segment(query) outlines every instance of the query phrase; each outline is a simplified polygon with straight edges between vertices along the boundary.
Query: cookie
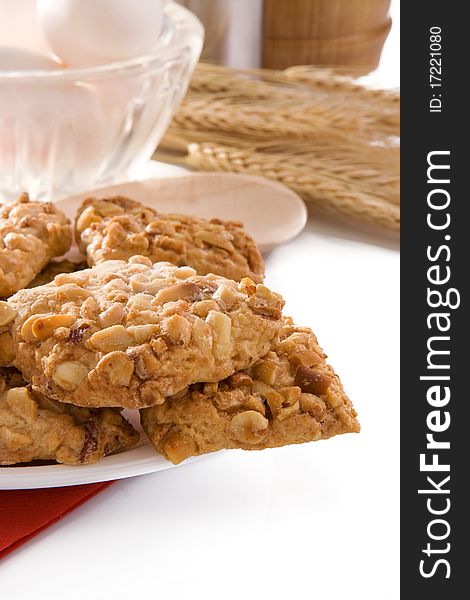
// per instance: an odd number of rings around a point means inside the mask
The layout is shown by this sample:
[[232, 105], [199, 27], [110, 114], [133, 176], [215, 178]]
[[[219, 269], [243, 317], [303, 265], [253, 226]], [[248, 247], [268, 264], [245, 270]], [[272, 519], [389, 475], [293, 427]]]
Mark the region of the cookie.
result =
[[50, 283], [54, 279], [56, 275], [67, 273], [72, 273], [87, 268], [87, 264], [84, 262], [73, 262], [67, 259], [60, 260], [54, 260], [50, 261], [34, 279], [25, 287], [32, 288]]
[[67, 252], [71, 245], [71, 235], [70, 222], [61, 211], [56, 208], [51, 203], [30, 201], [27, 194], [23, 194], [17, 201], [0, 206], [0, 296], [7, 297], [30, 283], [34, 278], [53, 257], [60, 256]]
[[215, 275], [199, 276], [189, 267], [176, 267], [167, 263], [152, 264], [148, 258], [136, 256], [128, 261], [106, 261], [90, 269], [56, 276], [52, 283], [29, 290], [21, 290], [0, 306], [0, 356], [11, 352], [13, 363], [37, 391], [57, 400], [82, 406], [142, 408], [163, 402], [165, 397], [177, 393], [186, 386], [199, 381], [218, 381], [241, 369], [248, 367], [266, 353], [277, 337], [281, 322], [282, 298], [263, 285], [246, 279], [239, 283]]
[[116, 409], [91, 410], [63, 404], [45, 397], [27, 387], [20, 374], [13, 369], [0, 369], [0, 465], [7, 465], [29, 462], [35, 460], [46, 460], [71, 465], [78, 465], [95, 463], [106, 455], [120, 449], [130, 447], [138, 441], [139, 435]]
[[339, 378], [325, 360], [326, 356], [318, 345], [316, 338], [310, 329], [294, 326], [291, 319], [285, 318], [278, 343], [261, 359], [248, 369], [237, 372], [222, 382], [191, 385], [188, 390], [167, 399], [163, 404], [140, 411], [142, 426], [158, 452], [176, 464], [190, 457], [223, 449], [240, 448], [246, 450], [257, 450], [324, 439], [343, 433], [358, 432], [360, 428], [351, 402], [345, 393]]
[[247, 276], [256, 282], [262, 282], [264, 274], [264, 261], [253, 239], [244, 232], [241, 223], [216, 219], [209, 220], [183, 215], [160, 214], [156, 211], [128, 198], [118, 196], [110, 199], [99, 200], [92, 198], [85, 200], [78, 212], [76, 223], [76, 238], [81, 250], [86, 256], [90, 266], [106, 260], [118, 259], [125, 260], [136, 254], [145, 255], [153, 262], [165, 261], [178, 266], [191, 266], [200, 275], [212, 273], [238, 281]]

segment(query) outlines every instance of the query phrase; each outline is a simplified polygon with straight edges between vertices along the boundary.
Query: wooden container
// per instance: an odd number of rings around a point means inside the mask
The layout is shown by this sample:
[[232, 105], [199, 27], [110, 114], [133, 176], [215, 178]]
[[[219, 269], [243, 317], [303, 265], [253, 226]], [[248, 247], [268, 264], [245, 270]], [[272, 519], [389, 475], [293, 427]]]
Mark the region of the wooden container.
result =
[[378, 64], [382, 48], [391, 26], [391, 21], [387, 16], [391, 0], [264, 0], [263, 19], [263, 67], [280, 69], [299, 64], [312, 64], [326, 66], [337, 66], [356, 67], [359, 72], [366, 72], [373, 70]]

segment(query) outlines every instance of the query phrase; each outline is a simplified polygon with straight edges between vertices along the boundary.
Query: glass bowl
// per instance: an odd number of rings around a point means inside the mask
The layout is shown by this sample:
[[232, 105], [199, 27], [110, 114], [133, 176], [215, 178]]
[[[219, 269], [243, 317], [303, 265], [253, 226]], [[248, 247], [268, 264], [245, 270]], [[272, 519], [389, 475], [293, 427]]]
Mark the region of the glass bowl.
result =
[[50, 71], [0, 72], [0, 201], [10, 201], [26, 190], [34, 199], [54, 200], [104, 185], [120, 182], [132, 177], [132, 172], [149, 159], [162, 137], [187, 88], [191, 75], [200, 55], [204, 34], [202, 25], [193, 14], [181, 6], [171, 2], [166, 5], [164, 24], [158, 45], [150, 54], [129, 60], [83, 69], [70, 68]]

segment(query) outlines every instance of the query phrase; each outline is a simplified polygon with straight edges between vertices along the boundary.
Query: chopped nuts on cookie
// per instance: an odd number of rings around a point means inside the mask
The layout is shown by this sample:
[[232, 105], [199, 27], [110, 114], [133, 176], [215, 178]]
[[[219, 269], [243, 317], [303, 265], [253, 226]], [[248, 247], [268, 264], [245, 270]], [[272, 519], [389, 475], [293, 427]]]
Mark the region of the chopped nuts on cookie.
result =
[[59, 403], [31, 390], [23, 380], [21, 374], [14, 369], [0, 369], [0, 465], [6, 465], [29, 462], [33, 460], [50, 460], [70, 465], [75, 465], [95, 463], [106, 455], [118, 449], [130, 447], [138, 441], [139, 435], [116, 409], [102, 409], [92, 410]]
[[27, 194], [23, 194], [19, 199], [14, 202], [0, 206], [0, 296], [6, 297], [29, 284], [48, 263], [54, 257], [61, 256], [69, 250], [71, 245], [71, 235], [70, 222], [60, 210], [50, 203], [30, 201]]
[[168, 263], [152, 263], [148, 257], [134, 256], [128, 261], [105, 261], [90, 269], [56, 276], [53, 282], [33, 289], [22, 290], [0, 305], [0, 333], [9, 336], [0, 343], [0, 354], [5, 364], [14, 363], [35, 390], [56, 400], [81, 406], [142, 408], [155, 405], [189, 385], [199, 381], [216, 382], [250, 366], [270, 349], [277, 337], [281, 324], [282, 298], [263, 285], [246, 279], [239, 283], [214, 275], [198, 276], [191, 267], [177, 267]]
[[100, 199], [90, 198], [84, 201], [78, 212], [76, 220], [76, 236], [80, 249], [86, 256], [90, 266], [106, 260], [118, 259], [125, 260], [136, 254], [146, 255], [153, 262], [166, 261], [178, 266], [188, 265], [201, 275], [212, 273], [238, 281], [245, 277], [249, 277], [255, 282], [262, 282], [264, 274], [264, 261], [253, 239], [244, 232], [241, 223], [232, 221], [210, 220], [184, 215], [160, 214], [156, 211], [128, 198], [119, 196], [109, 199]]
[[359, 431], [355, 410], [345, 393], [338, 377], [325, 361], [326, 357], [310, 329], [293, 326], [292, 319], [284, 318], [279, 340], [267, 354], [246, 370], [235, 373], [223, 381], [213, 384], [193, 384], [186, 392], [167, 398], [164, 403], [141, 411], [141, 421], [144, 429], [157, 450], [172, 462], [178, 463], [189, 457], [226, 448], [241, 448], [247, 450], [255, 450], [323, 439], [339, 434]]

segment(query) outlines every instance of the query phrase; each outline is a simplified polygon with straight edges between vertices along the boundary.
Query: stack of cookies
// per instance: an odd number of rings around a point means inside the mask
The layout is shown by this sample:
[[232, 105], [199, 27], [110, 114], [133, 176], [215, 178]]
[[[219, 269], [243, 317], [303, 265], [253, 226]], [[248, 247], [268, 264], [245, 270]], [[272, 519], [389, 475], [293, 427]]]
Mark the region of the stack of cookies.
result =
[[34, 460], [50, 460], [68, 464], [89, 464], [112, 452], [130, 447], [140, 438], [120, 412], [124, 409], [140, 410], [142, 427], [157, 451], [175, 464], [189, 457], [226, 448], [254, 450], [328, 438], [335, 435], [360, 430], [353, 407], [310, 328], [299, 327], [282, 314], [283, 298], [263, 285], [264, 261], [254, 241], [245, 233], [240, 223], [201, 219], [182, 215], [163, 215], [128, 198], [86, 199], [76, 215], [75, 237], [88, 265], [56, 260], [71, 248], [71, 235], [69, 220], [52, 204], [33, 202], [26, 195], [0, 209], [0, 295], [6, 299], [0, 302], [0, 465], [27, 463]]

